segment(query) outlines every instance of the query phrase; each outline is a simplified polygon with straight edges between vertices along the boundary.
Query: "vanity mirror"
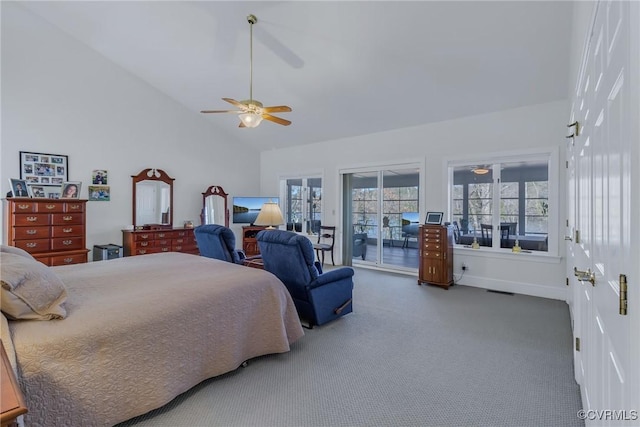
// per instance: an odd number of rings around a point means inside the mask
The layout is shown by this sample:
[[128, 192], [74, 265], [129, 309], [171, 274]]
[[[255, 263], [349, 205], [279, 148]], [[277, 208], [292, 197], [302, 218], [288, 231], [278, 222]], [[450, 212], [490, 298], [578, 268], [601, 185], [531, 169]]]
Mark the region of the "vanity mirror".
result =
[[157, 169], [145, 169], [137, 175], [132, 176], [133, 182], [133, 224], [136, 229], [145, 228], [152, 229], [169, 228], [173, 228], [173, 184], [174, 178], [169, 177], [163, 170]]
[[201, 215], [201, 224], [214, 224], [223, 225], [229, 228], [229, 214], [227, 202], [227, 198], [228, 194], [219, 186], [210, 186], [203, 194], [203, 205]]

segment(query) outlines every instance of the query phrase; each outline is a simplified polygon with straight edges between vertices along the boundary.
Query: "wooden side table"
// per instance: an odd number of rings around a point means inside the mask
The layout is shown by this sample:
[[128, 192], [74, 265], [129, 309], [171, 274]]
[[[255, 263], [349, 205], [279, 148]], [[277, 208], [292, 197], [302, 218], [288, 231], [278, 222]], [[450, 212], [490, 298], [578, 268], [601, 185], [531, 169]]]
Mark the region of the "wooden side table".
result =
[[1, 394], [0, 407], [0, 423], [2, 427], [12, 427], [17, 426], [16, 418], [21, 415], [27, 413], [27, 409], [20, 389], [11, 366], [2, 341], [0, 341], [1, 352], [0, 383]]

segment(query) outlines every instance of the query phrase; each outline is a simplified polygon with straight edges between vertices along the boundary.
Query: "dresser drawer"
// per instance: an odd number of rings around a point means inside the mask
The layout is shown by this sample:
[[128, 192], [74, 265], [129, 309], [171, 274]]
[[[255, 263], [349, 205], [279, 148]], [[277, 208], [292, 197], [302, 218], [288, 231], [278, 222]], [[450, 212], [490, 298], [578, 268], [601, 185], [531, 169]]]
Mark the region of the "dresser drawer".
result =
[[56, 225], [51, 227], [51, 237], [58, 238], [72, 236], [82, 236], [84, 233], [84, 225], [70, 224], [68, 225]]
[[177, 252], [187, 252], [192, 253], [190, 252], [198, 251], [198, 247], [195, 243], [187, 242], [178, 242], [178, 240], [184, 240], [182, 239], [177, 239], [173, 241], [172, 247], [172, 251]]
[[50, 217], [48, 214], [16, 214], [13, 219], [14, 225], [19, 226], [30, 226], [45, 225], [49, 225]]
[[52, 244], [52, 250], [62, 250], [83, 249], [83, 237], [81, 236], [74, 237], [73, 235], [68, 237], [54, 238], [51, 240]]
[[135, 233], [134, 236], [134, 241], [138, 242], [141, 241], [147, 241], [154, 240], [154, 233], [150, 232], [145, 232], [147, 233], [139, 233], [141, 234]]
[[157, 248], [153, 247], [149, 247], [147, 248], [135, 248], [132, 255], [142, 255], [156, 253], [160, 251]]
[[53, 213], [64, 212], [63, 204], [61, 203], [43, 202], [37, 204], [37, 211], [41, 213]]
[[443, 259], [443, 254], [442, 252], [430, 251], [424, 251], [422, 255], [424, 258], [437, 259]]
[[63, 255], [51, 256], [48, 265], [52, 266], [67, 265], [72, 264], [87, 263], [87, 253], [83, 253], [81, 254], [75, 254]]
[[34, 226], [30, 227], [24, 226], [26, 227], [14, 227], [14, 238], [17, 240], [29, 239], [27, 240], [46, 238], [50, 238], [50, 232], [51, 228], [48, 226]]
[[30, 253], [45, 252], [50, 250], [50, 241], [47, 237], [47, 239], [39, 239], [17, 240], [14, 242], [15, 246], [24, 250]]
[[83, 203], [71, 202], [65, 202], [63, 205], [63, 211], [66, 213], [75, 213], [73, 212], [83, 213], [85, 208], [85, 204]]
[[171, 234], [169, 234], [172, 239], [193, 237], [194, 233], [192, 229], [186, 229], [184, 230], [175, 230], [168, 232]]
[[440, 252], [442, 249], [442, 245], [439, 243], [425, 243], [423, 247], [425, 251], [429, 251], [431, 252], [435, 251]]
[[155, 246], [155, 241], [151, 240], [146, 240], [148, 241], [138, 241], [134, 243], [134, 249], [147, 249], [154, 248]]
[[64, 225], [71, 224], [82, 225], [84, 218], [84, 213], [58, 213], [51, 215], [51, 225]]
[[27, 201], [28, 202], [16, 202], [12, 205], [12, 209], [13, 208], [11, 213], [33, 213], [37, 212], [37, 203], [35, 203]]
[[155, 238], [156, 240], [169, 239], [172, 237], [172, 232], [168, 231], [157, 231], [153, 234], [155, 234]]

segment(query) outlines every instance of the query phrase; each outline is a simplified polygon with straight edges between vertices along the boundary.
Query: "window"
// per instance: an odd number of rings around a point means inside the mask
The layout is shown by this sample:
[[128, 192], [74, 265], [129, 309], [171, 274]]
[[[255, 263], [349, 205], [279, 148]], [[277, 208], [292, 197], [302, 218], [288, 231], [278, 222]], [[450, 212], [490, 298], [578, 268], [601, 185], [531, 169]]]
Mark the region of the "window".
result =
[[307, 178], [291, 178], [281, 180], [281, 194], [284, 201], [284, 214], [287, 230], [314, 234], [318, 232], [322, 216], [322, 179], [319, 177], [311, 177]]
[[550, 224], [554, 224], [550, 215], [550, 167], [552, 160], [551, 153], [534, 155], [524, 155], [520, 158], [509, 157], [504, 159], [470, 163], [449, 163], [451, 220], [460, 230], [457, 243], [466, 246], [473, 245], [476, 241], [481, 247], [512, 249], [516, 242], [525, 251], [549, 251]]

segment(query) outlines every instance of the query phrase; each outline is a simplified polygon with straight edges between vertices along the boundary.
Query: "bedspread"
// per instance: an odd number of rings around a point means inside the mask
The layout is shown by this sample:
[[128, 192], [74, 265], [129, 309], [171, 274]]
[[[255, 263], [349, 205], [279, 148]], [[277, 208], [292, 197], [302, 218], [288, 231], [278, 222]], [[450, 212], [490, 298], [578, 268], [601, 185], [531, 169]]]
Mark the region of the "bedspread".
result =
[[161, 406], [205, 379], [234, 370], [246, 360], [265, 354], [286, 352], [303, 333], [294, 305], [284, 285], [274, 276], [264, 271], [207, 258], [179, 253], [164, 253], [52, 268], [63, 281], [68, 291], [66, 319], [46, 321], [9, 321], [15, 351], [19, 377], [29, 411], [25, 418], [25, 426], [99, 426], [115, 424]]

